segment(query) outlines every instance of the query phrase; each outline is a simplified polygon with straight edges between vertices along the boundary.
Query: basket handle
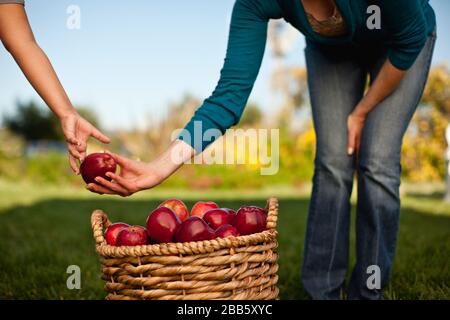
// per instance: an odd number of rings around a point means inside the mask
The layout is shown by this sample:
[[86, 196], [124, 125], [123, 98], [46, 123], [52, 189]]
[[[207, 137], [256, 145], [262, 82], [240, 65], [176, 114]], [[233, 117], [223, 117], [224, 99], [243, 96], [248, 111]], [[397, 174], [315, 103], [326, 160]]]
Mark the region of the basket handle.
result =
[[269, 230], [275, 230], [277, 226], [278, 214], [278, 202], [277, 198], [273, 197], [272, 197], [268, 199], [267, 203], [266, 208], [268, 211], [267, 221], [266, 228]]
[[105, 241], [103, 234], [103, 229], [108, 227], [111, 223], [108, 218], [106, 214], [106, 213], [101, 210], [96, 210], [92, 213], [91, 218], [91, 224], [93, 232], [93, 235], [97, 245], [99, 245]]

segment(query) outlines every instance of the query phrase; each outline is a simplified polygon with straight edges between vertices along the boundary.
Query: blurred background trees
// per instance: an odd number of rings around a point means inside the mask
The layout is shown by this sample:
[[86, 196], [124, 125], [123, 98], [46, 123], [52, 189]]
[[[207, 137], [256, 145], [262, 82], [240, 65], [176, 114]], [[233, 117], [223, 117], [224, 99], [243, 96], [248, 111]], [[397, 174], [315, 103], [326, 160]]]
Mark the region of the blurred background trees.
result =
[[[315, 150], [315, 137], [308, 100], [307, 75], [303, 66], [285, 64], [283, 56], [292, 48], [293, 34], [288, 30], [275, 24], [270, 27], [269, 37], [272, 54], [277, 57], [270, 86], [274, 106], [269, 114], [254, 102], [249, 102], [238, 126], [242, 128], [280, 128], [280, 169], [278, 174], [273, 176], [260, 176], [259, 166], [231, 165], [185, 166], [164, 184], [169, 187], [210, 188], [260, 188], [268, 184], [298, 186], [310, 181], [313, 173], [313, 165]], [[58, 121], [47, 108], [33, 101], [17, 102], [14, 114], [4, 114], [0, 132], [0, 176], [5, 179], [31, 179], [36, 182], [82, 184], [81, 180], [72, 174], [66, 162], [66, 153], [64, 140]], [[450, 120], [450, 71], [447, 65], [438, 65], [433, 67], [419, 107], [405, 136], [402, 161], [403, 180], [414, 182], [444, 182], [446, 167], [445, 152], [447, 147], [445, 132]], [[168, 105], [166, 115], [156, 119], [148, 119], [148, 127], [129, 130], [119, 129], [108, 132], [112, 140], [107, 148], [133, 158], [148, 161], [157, 156], [170, 143], [173, 130], [183, 128], [201, 102], [199, 98], [186, 94]], [[101, 124], [92, 109], [86, 106], [77, 108], [80, 113], [95, 125], [101, 128]], [[89, 147], [90, 152], [101, 150], [106, 147], [91, 141]]]
[[446, 166], [445, 161], [445, 155], [447, 144], [445, 137], [445, 130], [449, 124], [450, 116], [450, 72], [448, 66], [444, 65], [439, 65], [432, 68], [426, 88], [419, 107], [408, 130], [404, 140], [403, 157], [403, 174], [405, 178], [414, 181], [442, 181], [445, 177]]

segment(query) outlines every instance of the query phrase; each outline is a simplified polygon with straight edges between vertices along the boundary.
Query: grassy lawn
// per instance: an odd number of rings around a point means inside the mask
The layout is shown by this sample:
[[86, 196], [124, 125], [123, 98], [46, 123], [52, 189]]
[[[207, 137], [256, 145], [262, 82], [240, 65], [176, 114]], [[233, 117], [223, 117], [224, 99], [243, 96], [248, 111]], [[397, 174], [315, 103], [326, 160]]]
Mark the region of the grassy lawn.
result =
[[[174, 196], [182, 198], [190, 206], [198, 199], [211, 199], [226, 207], [236, 208], [243, 204], [264, 205], [266, 196], [273, 194], [280, 197], [279, 247], [280, 257], [279, 285], [282, 299], [304, 299], [308, 297], [300, 285], [300, 270], [308, 202], [308, 192], [279, 187], [272, 190], [211, 192], [186, 192], [159, 190], [143, 193], [131, 199], [125, 199], [91, 195], [83, 190], [65, 188], [25, 185], [15, 186], [9, 183], [0, 182], [0, 299], [100, 299], [104, 298], [103, 283], [100, 279], [100, 267], [94, 247], [90, 225], [90, 213], [97, 208], [105, 210], [113, 221], [121, 220], [134, 224], [143, 224], [149, 212], [163, 199]], [[450, 299], [450, 205], [441, 202], [439, 192], [418, 192], [413, 186], [404, 196], [398, 247], [391, 283], [385, 292], [388, 299]], [[66, 267], [73, 264], [80, 266], [82, 271], [82, 289], [70, 291], [66, 287]], [[351, 264], [355, 260], [352, 253]]]

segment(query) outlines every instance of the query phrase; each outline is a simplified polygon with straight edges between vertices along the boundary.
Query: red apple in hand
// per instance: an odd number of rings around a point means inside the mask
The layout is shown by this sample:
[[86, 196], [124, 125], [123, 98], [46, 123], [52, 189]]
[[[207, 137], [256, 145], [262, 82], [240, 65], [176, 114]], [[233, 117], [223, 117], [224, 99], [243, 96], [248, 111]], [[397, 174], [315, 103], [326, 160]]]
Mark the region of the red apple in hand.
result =
[[181, 222], [182, 222], [188, 218], [189, 212], [187, 207], [183, 202], [183, 201], [176, 199], [169, 199], [160, 204], [159, 207], [166, 207], [173, 210], [173, 212], [177, 215]]
[[215, 237], [225, 238], [231, 236], [237, 237], [239, 234], [237, 230], [234, 226], [227, 224], [220, 226], [215, 232]]
[[213, 209], [209, 210], [204, 214], [203, 218], [206, 223], [213, 229], [215, 230], [221, 226], [225, 224], [229, 224], [231, 222], [231, 218], [232, 216], [225, 210], [219, 208], [217, 209]]
[[108, 245], [116, 246], [118, 234], [123, 230], [131, 226], [127, 224], [118, 222], [120, 223], [114, 223], [109, 226], [106, 231], [104, 236], [106, 241]]
[[131, 246], [144, 245], [148, 244], [148, 242], [147, 233], [145, 228], [141, 226], [131, 226], [127, 228], [120, 231], [117, 238], [117, 246]]
[[237, 212], [235, 216], [232, 221], [232, 225], [236, 227], [240, 235], [247, 235], [264, 231], [266, 227], [266, 210], [258, 207], [252, 206], [242, 206]]
[[146, 223], [147, 233], [151, 240], [157, 243], [165, 243], [172, 242], [177, 228], [180, 224], [180, 220], [176, 214], [170, 209], [166, 207], [160, 207], [151, 212], [147, 219]]
[[196, 216], [189, 218], [182, 223], [178, 228], [175, 235], [175, 242], [181, 242], [200, 241], [213, 239], [215, 236], [214, 230], [210, 228], [204, 220]]
[[219, 208], [219, 207], [216, 203], [211, 201], [209, 202], [204, 202], [200, 201], [196, 203], [195, 203], [191, 210], [191, 212], [190, 216], [197, 216], [201, 218], [202, 218], [205, 213], [209, 210], [212, 209]]
[[87, 184], [91, 183], [95, 183], [95, 177], [101, 177], [109, 181], [112, 179], [106, 176], [106, 172], [111, 172], [115, 173], [117, 167], [116, 162], [112, 156], [107, 153], [92, 153], [87, 156], [83, 161], [80, 166], [80, 171], [83, 179]]

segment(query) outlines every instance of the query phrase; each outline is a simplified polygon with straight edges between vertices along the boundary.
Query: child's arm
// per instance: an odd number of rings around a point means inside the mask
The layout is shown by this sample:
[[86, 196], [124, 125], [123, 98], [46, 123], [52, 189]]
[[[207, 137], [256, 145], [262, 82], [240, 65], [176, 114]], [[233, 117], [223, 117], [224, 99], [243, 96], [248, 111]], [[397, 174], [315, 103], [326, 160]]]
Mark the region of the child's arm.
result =
[[87, 139], [91, 136], [104, 143], [108, 143], [109, 139], [79, 115], [73, 107], [50, 62], [46, 55], [35, 41], [24, 7], [20, 4], [0, 4], [0, 39], [5, 47], [11, 54], [19, 66], [30, 83], [49, 107], [59, 119], [68, 145], [70, 164], [75, 173], [79, 172], [76, 159], [82, 160], [85, 156]]

